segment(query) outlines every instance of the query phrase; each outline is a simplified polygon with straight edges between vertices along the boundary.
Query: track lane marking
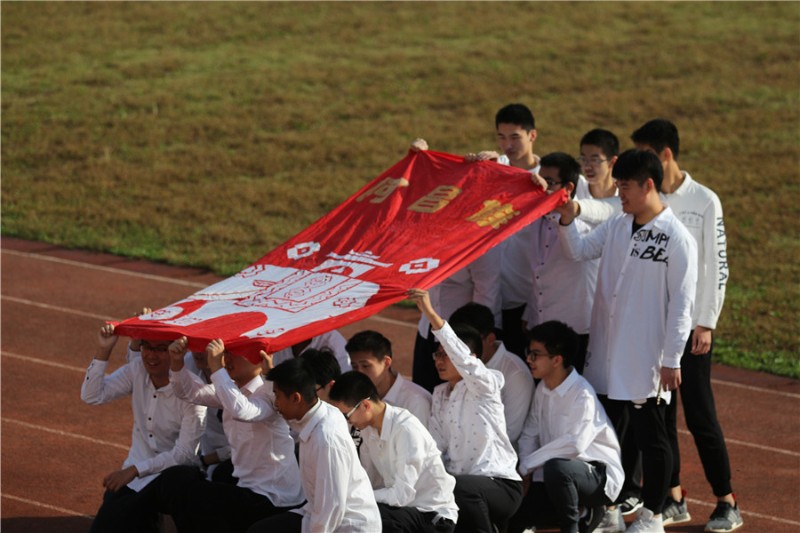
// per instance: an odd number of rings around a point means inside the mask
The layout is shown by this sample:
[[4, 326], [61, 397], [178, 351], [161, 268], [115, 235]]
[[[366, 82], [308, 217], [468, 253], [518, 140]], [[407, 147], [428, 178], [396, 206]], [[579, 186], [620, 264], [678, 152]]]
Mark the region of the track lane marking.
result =
[[0, 492], [0, 497], [24, 503], [69, 515], [88, 519], [91, 520], [95, 517], [93, 515], [89, 515], [72, 510], [40, 502], [26, 498], [20, 497], [3, 492]]
[[130, 445], [124, 445], [87, 436], [50, 428], [43, 426], [5, 417], [1, 417], [0, 421], [13, 424], [19, 425], [29, 429], [33, 429], [49, 433], [87, 441], [94, 443], [121, 449], [125, 451], [129, 451]]

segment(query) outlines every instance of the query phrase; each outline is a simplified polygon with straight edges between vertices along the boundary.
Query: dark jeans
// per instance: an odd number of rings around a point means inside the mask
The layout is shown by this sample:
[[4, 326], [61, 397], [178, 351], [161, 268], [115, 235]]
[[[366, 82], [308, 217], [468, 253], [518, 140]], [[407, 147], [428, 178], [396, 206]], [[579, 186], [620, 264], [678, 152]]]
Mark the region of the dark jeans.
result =
[[533, 483], [530, 490], [523, 499], [519, 509], [512, 519], [509, 528], [509, 533], [520, 533], [530, 527], [558, 524], [562, 533], [577, 533], [579, 529], [580, 507], [590, 508], [608, 504], [608, 499], [604, 491], [606, 480], [606, 466], [601, 463], [590, 464], [576, 459], [551, 459], [544, 464], [543, 469], [544, 481]]
[[116, 492], [106, 491], [104, 495], [103, 502], [96, 515], [90, 528], [90, 533], [159, 533], [159, 512], [168, 512], [160, 503], [162, 475], [160, 475], [138, 492], [131, 489], [126, 486]]
[[[628, 432], [632, 432], [636, 448], [641, 454], [643, 483], [641, 493], [644, 506], [656, 514], [660, 514], [668, 491], [672, 468], [672, 452], [666, 426], [666, 404], [662, 401], [657, 403], [656, 398], [649, 398], [644, 404], [636, 405], [629, 401], [611, 400], [604, 396], [599, 396], [611, 421], [614, 425], [619, 440], [623, 447], [629, 447]], [[631, 454], [632, 450], [623, 450], [623, 467], [627, 451], [629, 457], [636, 457], [635, 453]]]
[[[681, 368], [682, 382], [680, 386], [680, 395], [687, 427], [693, 437], [707, 480], [711, 486], [715, 496], [720, 497], [732, 493], [730, 463], [724, 436], [717, 417], [714, 397], [711, 385], [711, 365], [713, 342], [708, 354], [700, 355], [691, 354], [691, 335], [681, 360]], [[673, 466], [670, 487], [680, 486], [680, 455], [677, 428], [677, 393], [667, 408], [666, 415], [668, 433], [673, 455]]]
[[455, 528], [455, 523], [449, 520], [443, 520], [433, 523], [436, 516], [436, 512], [424, 512], [412, 507], [395, 507], [382, 503], [378, 503], [378, 508], [381, 516], [383, 533], [452, 533]]
[[459, 516], [455, 531], [459, 533], [493, 533], [495, 525], [501, 533], [505, 531], [509, 520], [517, 510], [522, 499], [522, 482], [505, 479], [471, 475], [455, 475], [456, 483], [454, 490], [455, 501], [459, 508]]

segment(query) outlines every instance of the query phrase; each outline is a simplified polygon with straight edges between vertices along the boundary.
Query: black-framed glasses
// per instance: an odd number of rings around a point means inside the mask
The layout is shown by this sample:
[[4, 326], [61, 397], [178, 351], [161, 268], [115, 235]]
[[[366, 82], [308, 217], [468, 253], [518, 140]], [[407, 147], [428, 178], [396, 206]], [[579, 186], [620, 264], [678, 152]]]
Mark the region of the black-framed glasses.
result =
[[550, 358], [555, 356], [546, 352], [542, 352], [538, 350], [532, 350], [528, 347], [525, 347], [525, 354], [526, 358], [530, 358], [532, 360], [537, 359], [535, 358], [544, 356]]
[[589, 157], [579, 156], [577, 159], [578, 163], [585, 166], [598, 166], [603, 163], [608, 161], [608, 159], [604, 159], [598, 156], [593, 156]]
[[356, 405], [346, 413], [344, 414], [345, 420], [349, 421], [351, 417], [363, 402], [368, 400], [371, 398], [369, 397], [366, 398], [356, 403]]
[[437, 348], [437, 350], [432, 353], [432, 357], [434, 360], [442, 359], [447, 357], [447, 353], [441, 345]]
[[169, 348], [169, 344], [160, 344], [154, 345], [146, 341], [141, 341], [140, 347], [142, 349], [154, 352], [167, 352]]
[[560, 186], [564, 184], [564, 182], [562, 181], [549, 178], [543, 178], [546, 183], [547, 183], [549, 189], [556, 186]]

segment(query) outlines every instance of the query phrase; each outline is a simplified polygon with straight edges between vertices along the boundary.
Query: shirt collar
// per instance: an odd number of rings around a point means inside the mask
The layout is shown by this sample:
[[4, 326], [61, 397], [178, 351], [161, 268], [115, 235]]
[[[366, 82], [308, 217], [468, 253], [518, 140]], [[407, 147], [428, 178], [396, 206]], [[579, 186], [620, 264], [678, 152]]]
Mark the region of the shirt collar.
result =
[[560, 397], [564, 397], [575, 384], [578, 379], [578, 374], [576, 370], [572, 368], [566, 378], [554, 389], [550, 389], [542, 383], [544, 393], [548, 395], [556, 394]]
[[316, 403], [300, 420], [293, 423], [299, 431], [299, 437], [303, 442], [307, 441], [312, 431], [322, 419], [324, 415], [323, 406], [324, 401], [318, 398]]

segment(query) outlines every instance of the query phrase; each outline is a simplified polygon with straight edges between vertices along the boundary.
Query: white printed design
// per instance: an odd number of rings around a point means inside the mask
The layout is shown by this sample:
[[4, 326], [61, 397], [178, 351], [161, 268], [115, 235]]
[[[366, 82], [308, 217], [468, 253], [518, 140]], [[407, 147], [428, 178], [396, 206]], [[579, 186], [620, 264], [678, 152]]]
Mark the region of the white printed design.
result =
[[440, 261], [434, 258], [422, 258], [420, 259], [413, 260], [403, 265], [399, 269], [399, 271], [409, 275], [425, 273], [438, 268]]
[[309, 242], [305, 243], [301, 243], [294, 246], [287, 251], [287, 256], [291, 259], [298, 259], [307, 257], [312, 255], [320, 250], [320, 244], [316, 242]]

